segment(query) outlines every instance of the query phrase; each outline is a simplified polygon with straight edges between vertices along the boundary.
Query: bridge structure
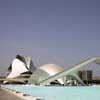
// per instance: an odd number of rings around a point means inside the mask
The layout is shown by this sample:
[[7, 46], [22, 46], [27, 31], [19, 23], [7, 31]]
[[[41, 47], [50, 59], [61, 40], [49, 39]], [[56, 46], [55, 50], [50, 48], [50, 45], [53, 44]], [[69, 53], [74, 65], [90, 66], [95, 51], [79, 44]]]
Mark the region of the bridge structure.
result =
[[41, 82], [38, 83], [41, 85], [46, 85], [51, 82], [63, 77], [72, 76], [73, 77], [79, 82], [83, 85], [85, 85], [83, 81], [82, 82], [82, 78], [81, 80], [80, 78], [77, 74], [77, 73], [81, 68], [85, 67], [89, 64], [91, 63], [95, 63], [99, 65], [100, 65], [100, 57], [92, 57], [94, 58], [90, 58], [84, 61], [80, 62], [81, 63], [74, 65], [76, 66], [72, 66], [74, 67], [68, 70], [66, 70], [57, 74], [46, 79], [41, 81]]

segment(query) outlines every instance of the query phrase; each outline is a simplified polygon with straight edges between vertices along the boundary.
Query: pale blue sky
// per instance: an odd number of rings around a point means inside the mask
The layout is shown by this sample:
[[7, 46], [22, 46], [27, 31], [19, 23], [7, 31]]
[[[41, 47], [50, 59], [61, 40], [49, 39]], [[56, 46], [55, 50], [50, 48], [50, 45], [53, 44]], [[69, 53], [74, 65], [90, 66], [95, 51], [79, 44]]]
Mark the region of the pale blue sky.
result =
[[15, 56], [18, 53], [23, 55], [32, 56], [34, 62], [36, 66], [37, 66], [48, 63], [55, 63], [59, 65], [63, 66], [67, 68], [70, 64], [71, 65], [75, 64], [82, 60], [84, 60], [90, 57], [99, 56], [100, 56], [100, 5], [100, 1], [98, 0], [0, 0], [0, 68], [6, 68]]

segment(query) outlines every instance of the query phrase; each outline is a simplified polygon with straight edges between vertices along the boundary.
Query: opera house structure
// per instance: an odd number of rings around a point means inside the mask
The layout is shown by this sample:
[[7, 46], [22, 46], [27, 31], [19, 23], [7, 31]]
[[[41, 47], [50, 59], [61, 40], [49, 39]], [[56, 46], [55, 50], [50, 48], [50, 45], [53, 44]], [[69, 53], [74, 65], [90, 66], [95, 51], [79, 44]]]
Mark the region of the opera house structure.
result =
[[88, 64], [93, 62], [100, 65], [100, 58], [98, 57], [91, 58], [81, 62], [78, 64], [77, 64], [72, 68], [68, 70], [64, 69], [64, 68], [59, 66], [55, 64], [46, 64], [37, 68], [38, 67], [35, 67], [33, 63], [31, 58], [29, 57], [25, 57], [18, 55], [17, 55], [15, 59], [12, 62], [9, 68], [7, 69], [9, 69], [9, 73], [4, 82], [5, 83], [21, 83], [26, 84], [43, 85], [53, 85], [51, 84], [67, 85], [72, 84], [77, 85], [82, 84], [80, 85], [85, 85], [85, 84], [82, 79], [78, 76], [78, 70], [79, 72], [81, 68], [87, 66]]
[[18, 55], [16, 55], [16, 57], [12, 62], [8, 68], [9, 73], [7, 77], [6, 78], [7, 81], [4, 81], [4, 83], [18, 83], [16, 82], [21, 83], [25, 83], [25, 80], [20, 80], [18, 79], [29, 78], [30, 76], [36, 68], [33, 63], [31, 57], [25, 57]]

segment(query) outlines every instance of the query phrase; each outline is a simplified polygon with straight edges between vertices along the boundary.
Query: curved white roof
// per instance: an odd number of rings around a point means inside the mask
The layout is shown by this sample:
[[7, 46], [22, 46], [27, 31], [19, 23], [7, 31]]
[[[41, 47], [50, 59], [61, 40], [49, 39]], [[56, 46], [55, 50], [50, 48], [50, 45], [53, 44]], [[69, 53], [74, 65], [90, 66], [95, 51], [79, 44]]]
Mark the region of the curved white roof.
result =
[[[51, 76], [63, 71], [64, 71], [64, 68], [61, 67], [55, 64], [46, 64], [42, 66], [38, 69], [40, 69], [46, 72]], [[62, 84], [64, 84], [64, 80], [61, 78], [57, 80]]]
[[18, 76], [22, 73], [28, 71], [28, 69], [26, 69], [25, 64], [26, 63], [24, 63], [18, 59], [15, 58], [12, 63], [12, 70], [10, 74], [9, 74], [7, 78], [14, 78]]
[[[29, 71], [34, 72], [32, 71], [36, 69], [35, 68], [32, 61], [31, 57], [23, 57], [25, 60], [25, 61], [20, 60], [22, 59], [15, 58], [12, 62], [11, 69], [11, 73], [6, 77], [9, 78], [15, 78], [19, 76], [21, 76], [19, 75], [25, 72]], [[19, 56], [21, 57], [23, 56]]]
[[60, 72], [64, 71], [64, 68], [61, 67], [55, 64], [46, 64], [42, 66], [41, 65], [39, 69], [40, 69], [46, 72], [51, 76], [52, 75], [54, 75]]

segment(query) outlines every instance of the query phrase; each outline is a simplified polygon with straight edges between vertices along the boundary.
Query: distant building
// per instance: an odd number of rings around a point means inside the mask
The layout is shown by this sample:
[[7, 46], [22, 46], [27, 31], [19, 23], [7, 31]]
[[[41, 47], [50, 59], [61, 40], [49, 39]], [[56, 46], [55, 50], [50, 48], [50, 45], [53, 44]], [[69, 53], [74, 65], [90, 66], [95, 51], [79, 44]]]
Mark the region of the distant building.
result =
[[88, 80], [86, 81], [92, 80], [93, 71], [91, 70], [81, 70], [83, 71], [78, 71], [78, 76], [83, 80]]

